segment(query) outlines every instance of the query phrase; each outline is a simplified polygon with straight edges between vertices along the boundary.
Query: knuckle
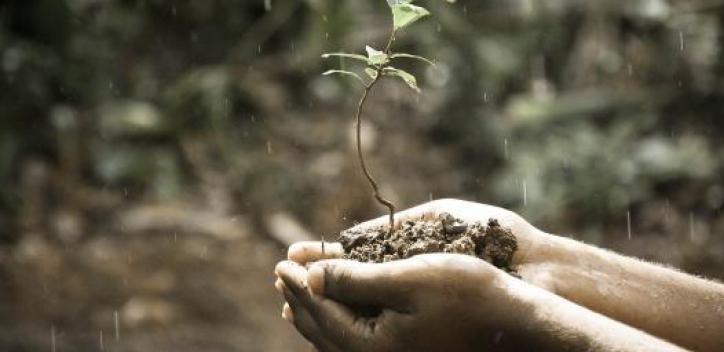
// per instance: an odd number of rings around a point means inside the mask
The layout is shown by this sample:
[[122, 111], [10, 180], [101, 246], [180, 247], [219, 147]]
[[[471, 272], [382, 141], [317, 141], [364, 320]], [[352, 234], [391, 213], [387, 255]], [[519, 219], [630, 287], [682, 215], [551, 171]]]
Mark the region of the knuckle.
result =
[[345, 266], [337, 265], [333, 266], [329, 272], [332, 275], [327, 275], [330, 279], [326, 286], [332, 289], [340, 289], [338, 288], [349, 286], [353, 280], [353, 276], [351, 270]]

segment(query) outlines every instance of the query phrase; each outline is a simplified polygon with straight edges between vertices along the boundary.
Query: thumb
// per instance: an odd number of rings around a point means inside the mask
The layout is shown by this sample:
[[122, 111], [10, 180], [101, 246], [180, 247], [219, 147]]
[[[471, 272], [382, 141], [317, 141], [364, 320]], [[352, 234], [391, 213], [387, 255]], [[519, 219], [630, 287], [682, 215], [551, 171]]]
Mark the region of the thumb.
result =
[[407, 261], [401, 261], [378, 264], [357, 262], [348, 260], [326, 260], [315, 263], [309, 268], [307, 280], [310, 289], [315, 293], [350, 306], [371, 306], [396, 310], [406, 310], [410, 305], [411, 296], [414, 291], [413, 283], [409, 274], [412, 268]]

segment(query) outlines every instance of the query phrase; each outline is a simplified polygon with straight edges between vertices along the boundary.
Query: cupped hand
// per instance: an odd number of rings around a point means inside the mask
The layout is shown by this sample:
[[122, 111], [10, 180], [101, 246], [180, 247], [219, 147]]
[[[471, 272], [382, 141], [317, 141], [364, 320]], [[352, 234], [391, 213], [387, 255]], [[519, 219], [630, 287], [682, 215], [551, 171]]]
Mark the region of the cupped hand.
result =
[[[321, 351], [479, 351], [494, 346], [501, 347], [513, 345], [520, 341], [521, 325], [525, 320], [526, 307], [515, 300], [509, 292], [509, 282], [516, 279], [480, 259], [468, 256], [452, 254], [426, 254], [403, 260], [379, 264], [372, 264], [336, 259], [319, 261], [307, 267], [293, 261], [282, 261], [275, 270], [279, 279], [276, 285], [287, 301], [283, 315], [309, 340]], [[340, 249], [332, 246], [331, 251]]]

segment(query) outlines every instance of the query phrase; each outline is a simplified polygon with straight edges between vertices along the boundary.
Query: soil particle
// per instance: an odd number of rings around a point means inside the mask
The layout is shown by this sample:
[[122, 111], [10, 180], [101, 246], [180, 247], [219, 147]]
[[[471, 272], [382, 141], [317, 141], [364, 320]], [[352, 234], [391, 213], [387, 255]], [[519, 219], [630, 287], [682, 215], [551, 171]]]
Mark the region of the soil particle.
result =
[[415, 255], [429, 253], [454, 253], [475, 256], [485, 260], [500, 268], [511, 271], [511, 260], [514, 253], [517, 249], [517, 241], [509, 228], [502, 227], [496, 219], [491, 219], [485, 224], [479, 222], [467, 223], [447, 213], [443, 213], [435, 218], [424, 220], [406, 221], [390, 235], [387, 228], [383, 226], [367, 229], [350, 229], [341, 233], [339, 240], [345, 251], [345, 258], [365, 262], [384, 262], [409, 258]]

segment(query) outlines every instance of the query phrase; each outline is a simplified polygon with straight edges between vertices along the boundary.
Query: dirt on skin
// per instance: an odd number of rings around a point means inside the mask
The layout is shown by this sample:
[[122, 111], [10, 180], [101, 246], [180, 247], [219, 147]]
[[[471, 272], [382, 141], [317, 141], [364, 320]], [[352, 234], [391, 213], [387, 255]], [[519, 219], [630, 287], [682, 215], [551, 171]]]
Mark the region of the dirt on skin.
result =
[[454, 253], [475, 256], [493, 264], [497, 267], [512, 272], [511, 263], [512, 257], [517, 249], [517, 240], [509, 228], [502, 227], [496, 219], [490, 219], [487, 224], [476, 222], [469, 224], [447, 213], [442, 213], [435, 218], [410, 221], [406, 221], [390, 235], [386, 226], [367, 229], [350, 229], [341, 233], [339, 240], [345, 251], [344, 258], [365, 262], [374, 262], [378, 263], [409, 258], [415, 255], [429, 253]]

